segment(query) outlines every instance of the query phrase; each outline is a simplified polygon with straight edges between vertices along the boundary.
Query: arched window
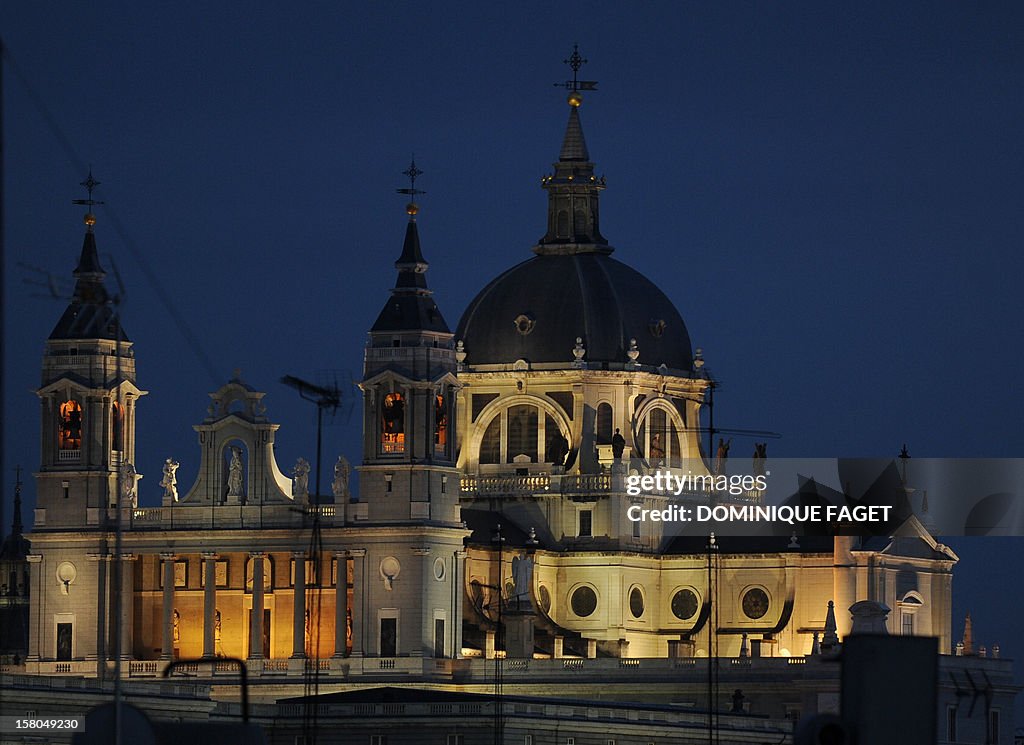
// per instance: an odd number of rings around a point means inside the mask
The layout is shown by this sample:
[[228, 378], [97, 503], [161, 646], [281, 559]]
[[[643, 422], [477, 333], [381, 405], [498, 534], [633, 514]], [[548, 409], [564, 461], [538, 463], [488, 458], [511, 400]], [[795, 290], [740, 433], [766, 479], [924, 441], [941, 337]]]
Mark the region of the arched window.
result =
[[681, 468], [683, 460], [683, 435], [674, 417], [664, 408], [656, 407], [651, 409], [644, 415], [636, 434], [636, 444], [638, 451], [644, 454], [651, 468], [665, 467]]
[[583, 236], [587, 235], [586, 214], [583, 209], [576, 209], [574, 215], [574, 231], [577, 236]]
[[528, 457], [530, 462], [537, 462], [539, 449], [538, 438], [538, 408], [534, 406], [522, 405], [508, 408], [508, 423], [507, 462], [516, 462], [517, 456], [521, 462], [523, 456]]
[[493, 418], [485, 431], [481, 444], [479, 462], [486, 465], [492, 465], [500, 463], [501, 453], [501, 422], [502, 416], [498, 415]]
[[[273, 592], [273, 587], [274, 565], [273, 557], [268, 555], [263, 557], [263, 582], [264, 592]], [[254, 566], [252, 557], [246, 557], [246, 576], [245, 593], [251, 593], [253, 589]]]
[[556, 234], [560, 238], [569, 238], [569, 215], [567, 210], [562, 210], [558, 212]]
[[124, 419], [124, 410], [122, 406], [119, 402], [113, 402], [111, 410], [111, 428], [112, 440], [111, 449], [115, 451], [124, 451], [124, 437], [123, 433]]
[[598, 404], [596, 421], [597, 431], [597, 444], [610, 444], [612, 439], [613, 431], [613, 414], [611, 405], [607, 403]]
[[448, 408], [444, 397], [437, 394], [435, 402], [435, 431], [434, 436], [435, 452], [439, 454], [443, 454], [446, 448], [448, 437]]
[[381, 447], [383, 453], [404, 453], [404, 420], [405, 416], [404, 412], [405, 402], [401, 393], [396, 392], [388, 394], [384, 399], [381, 415]]
[[59, 410], [60, 418], [60, 425], [59, 446], [61, 450], [80, 450], [82, 441], [82, 407], [78, 402], [70, 399], [61, 405]]
[[570, 452], [571, 447], [556, 419], [540, 406], [528, 403], [511, 406], [495, 414], [488, 423], [480, 441], [479, 464], [484, 465], [513, 464], [520, 465], [549, 463], [564, 465]]

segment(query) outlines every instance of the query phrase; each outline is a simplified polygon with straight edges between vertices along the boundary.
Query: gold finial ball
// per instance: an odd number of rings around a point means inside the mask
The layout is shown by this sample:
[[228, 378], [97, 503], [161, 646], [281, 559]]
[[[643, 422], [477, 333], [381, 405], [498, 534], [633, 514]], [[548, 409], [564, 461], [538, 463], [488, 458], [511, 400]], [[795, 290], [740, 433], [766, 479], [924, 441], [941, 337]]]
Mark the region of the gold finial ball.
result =
[[419, 209], [418, 205], [414, 202], [411, 202], [406, 205], [406, 211], [410, 216], [414, 216], [418, 213]]
[[569, 105], [575, 108], [580, 106], [583, 99], [582, 94], [578, 91], [572, 91], [567, 98]]
[[91, 228], [96, 224], [96, 219], [95, 215], [90, 212], [85, 215], [84, 220], [85, 225]]

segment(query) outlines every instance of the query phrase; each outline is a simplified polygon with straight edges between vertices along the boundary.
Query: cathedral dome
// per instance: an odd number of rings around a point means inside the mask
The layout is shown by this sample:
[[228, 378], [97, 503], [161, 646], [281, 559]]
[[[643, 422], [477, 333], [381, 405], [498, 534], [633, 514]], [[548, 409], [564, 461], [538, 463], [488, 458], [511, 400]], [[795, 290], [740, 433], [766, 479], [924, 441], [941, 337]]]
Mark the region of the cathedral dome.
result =
[[561, 363], [570, 367], [577, 337], [581, 337], [587, 365], [621, 369], [631, 360], [628, 354], [633, 338], [639, 353], [637, 361], [643, 368], [664, 366], [688, 373], [692, 367], [691, 341], [682, 318], [667, 296], [652, 282], [637, 271], [601, 252], [542, 254], [509, 269], [486, 286], [470, 304], [460, 321], [455, 338], [462, 341], [468, 365], [509, 364], [521, 358], [532, 364]]
[[653, 369], [663, 365], [675, 371], [691, 372], [693, 356], [688, 332], [679, 313], [662, 291], [639, 272], [609, 256], [614, 250], [600, 232], [598, 198], [605, 185], [604, 177], [596, 177], [582, 130], [578, 96], [570, 99], [569, 118], [559, 158], [552, 173], [540, 181], [548, 196], [547, 232], [533, 249], [537, 256], [507, 270], [482, 290], [470, 304], [459, 324], [455, 339], [462, 342], [466, 365], [512, 364], [519, 359], [535, 364], [571, 366], [578, 357], [591, 369], [636, 369], [635, 361], [642, 368]]

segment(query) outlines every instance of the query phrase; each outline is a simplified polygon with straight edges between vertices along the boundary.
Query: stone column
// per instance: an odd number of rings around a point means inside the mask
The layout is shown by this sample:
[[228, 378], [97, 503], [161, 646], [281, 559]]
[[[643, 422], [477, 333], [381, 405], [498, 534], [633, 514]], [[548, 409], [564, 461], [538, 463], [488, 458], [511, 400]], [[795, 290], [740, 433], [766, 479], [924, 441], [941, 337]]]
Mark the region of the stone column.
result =
[[135, 556], [131, 554], [122, 554], [120, 558], [121, 564], [121, 587], [117, 589], [121, 594], [121, 615], [120, 648], [119, 652], [122, 659], [133, 659], [134, 615], [134, 580]]
[[294, 562], [293, 625], [293, 651], [291, 656], [293, 659], [305, 657], [305, 552], [295, 550], [291, 555]]
[[163, 593], [162, 646], [161, 659], [170, 661], [173, 657], [173, 619], [174, 587], [174, 567], [175, 553], [160, 553], [162, 563], [163, 581]]
[[461, 658], [461, 652], [463, 645], [462, 612], [464, 592], [463, 587], [464, 566], [467, 552], [463, 550], [454, 551], [455, 560], [452, 580], [454, 584], [454, 600], [452, 627], [452, 658]]
[[345, 657], [347, 648], [346, 641], [348, 604], [347, 581], [347, 567], [348, 561], [346, 552], [339, 551], [334, 553], [336, 568], [335, 595], [335, 632], [334, 657]]
[[400, 649], [395, 650], [400, 655], [407, 653], [411, 656], [421, 656], [426, 657], [433, 656], [433, 604], [429, 602], [430, 590], [433, 580], [430, 547], [417, 547], [412, 549], [413, 555], [421, 557], [421, 569], [419, 610], [421, 615], [420, 622], [421, 629], [419, 642], [410, 644], [408, 640], [402, 639], [405, 649]]
[[26, 594], [31, 598], [29, 606], [29, 644], [27, 658], [27, 662], [38, 662], [41, 657], [41, 610], [40, 606], [44, 597], [41, 584], [42, 566], [42, 554], [30, 554], [25, 558], [30, 564], [30, 582], [32, 586]]
[[352, 657], [361, 657], [365, 655], [365, 630], [367, 626], [365, 616], [365, 563], [366, 549], [354, 549], [349, 552], [353, 559], [353, 607], [352, 611], [353, 625]]
[[252, 561], [253, 573], [251, 622], [249, 659], [263, 659], [263, 654], [264, 590], [264, 562], [265, 552], [251, 552], [249, 555]]
[[211, 658], [215, 656], [215, 623], [216, 601], [216, 563], [217, 553], [205, 552], [200, 555], [204, 563], [203, 570], [205, 575], [204, 600], [204, 625], [203, 658]]
[[111, 603], [108, 575], [108, 566], [111, 556], [107, 554], [92, 553], [88, 555], [89, 561], [97, 561], [97, 607], [96, 644], [92, 654], [86, 654], [87, 659], [99, 660], [99, 675], [103, 677], [106, 673], [106, 661], [108, 657], [109, 614]]

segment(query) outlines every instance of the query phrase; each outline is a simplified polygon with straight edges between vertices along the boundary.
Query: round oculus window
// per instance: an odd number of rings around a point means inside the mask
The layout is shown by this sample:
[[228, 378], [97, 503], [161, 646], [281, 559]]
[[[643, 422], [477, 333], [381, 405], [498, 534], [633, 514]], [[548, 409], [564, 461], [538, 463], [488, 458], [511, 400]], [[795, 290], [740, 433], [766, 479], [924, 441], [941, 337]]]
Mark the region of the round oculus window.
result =
[[745, 593], [742, 600], [742, 608], [745, 615], [751, 619], [760, 619], [767, 613], [769, 606], [769, 599], [765, 591], [759, 588], [752, 588]]
[[698, 599], [695, 593], [689, 589], [681, 589], [674, 594], [671, 603], [671, 609], [674, 616], [681, 620], [686, 620], [691, 618], [696, 614], [698, 607]]
[[630, 611], [633, 617], [638, 619], [642, 617], [644, 610], [644, 599], [642, 591], [639, 587], [633, 587], [629, 596], [629, 605]]
[[575, 615], [579, 617], [587, 617], [593, 614], [597, 606], [597, 596], [594, 590], [587, 586], [581, 586], [572, 593], [571, 600], [571, 607]]

